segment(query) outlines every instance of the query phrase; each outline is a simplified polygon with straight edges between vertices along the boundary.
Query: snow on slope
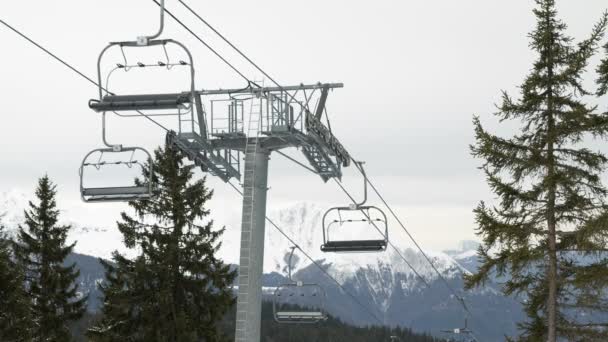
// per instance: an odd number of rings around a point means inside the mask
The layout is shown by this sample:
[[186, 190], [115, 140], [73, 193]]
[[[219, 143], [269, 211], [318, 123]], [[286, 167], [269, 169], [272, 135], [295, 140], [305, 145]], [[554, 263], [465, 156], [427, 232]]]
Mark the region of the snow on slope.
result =
[[[397, 252], [390, 248], [384, 253], [324, 253], [319, 250], [322, 243], [322, 226], [321, 221], [326, 208], [312, 203], [301, 202], [275, 210], [269, 211], [269, 217], [290, 236], [294, 239], [296, 243], [314, 259], [331, 265], [328, 271], [342, 282], [351, 277], [361, 268], [370, 268], [376, 270], [385, 270], [389, 267], [392, 274], [398, 273], [413, 277], [414, 273], [404, 262]], [[264, 268], [266, 272], [273, 271], [281, 273], [286, 271], [287, 259], [291, 244], [271, 225], [267, 225], [265, 244], [266, 248]], [[400, 252], [413, 267], [429, 282], [438, 277], [421, 254], [407, 247], [401, 247], [401, 242], [395, 242]], [[424, 251], [441, 272], [448, 277], [453, 277], [467, 271], [448, 255], [440, 252]], [[296, 271], [310, 264], [303, 254], [296, 252], [300, 261], [294, 265]]]
[[[92, 222], [83, 223], [70, 220], [71, 212], [62, 209], [60, 200], [58, 206], [60, 210], [60, 220], [59, 224], [71, 226], [71, 230], [68, 235], [68, 243], [77, 242], [73, 252], [109, 259], [113, 251], [117, 250], [129, 256], [135, 255], [135, 251], [126, 249], [122, 242], [122, 236], [118, 230], [114, 227], [98, 227]], [[29, 208], [28, 203], [33, 196], [15, 189], [4, 192], [0, 192], [0, 223], [6, 227], [9, 234], [15, 235], [19, 224], [23, 224], [24, 218], [24, 210]]]
[[[374, 287], [373, 291], [385, 291], [387, 286], [383, 282], [393, 282], [395, 274], [405, 275], [409, 279], [414, 279], [414, 274], [395, 251], [390, 248], [386, 253], [354, 253], [348, 254], [324, 253], [320, 251], [322, 240], [322, 218], [326, 208], [313, 203], [302, 202], [269, 209], [268, 216], [305, 251], [314, 259], [328, 265], [328, 271], [342, 283], [353, 278], [360, 270]], [[136, 251], [126, 249], [122, 242], [122, 236], [115, 226], [105, 227], [98, 227], [91, 217], [92, 222], [73, 222], [70, 217], [89, 217], [69, 210], [62, 210], [60, 223], [73, 225], [68, 238], [70, 242], [77, 241], [75, 252], [110, 259], [112, 251], [117, 250], [128, 255], [135, 255]], [[291, 243], [277, 230], [270, 224], [266, 224], [264, 271], [286, 274]], [[10, 229], [16, 229], [17, 225], [23, 221], [23, 212], [31, 195], [15, 190], [0, 193], [0, 221]], [[216, 221], [225, 223], [227, 227], [220, 252], [221, 256], [229, 263], [237, 263], [240, 243], [240, 209], [233, 212], [226, 212], [223, 218], [218, 217]], [[393, 239], [394, 244], [399, 247], [401, 253], [426, 281], [431, 282], [438, 277], [423, 256], [418, 252], [408, 248], [408, 244]], [[425, 251], [439, 270], [449, 278], [455, 277], [466, 271], [455, 259], [442, 252]], [[310, 265], [310, 261], [300, 252], [296, 251], [294, 258], [294, 273]], [[412, 290], [414, 282], [402, 283], [402, 288]], [[470, 251], [466, 251], [455, 258], [470, 256]]]

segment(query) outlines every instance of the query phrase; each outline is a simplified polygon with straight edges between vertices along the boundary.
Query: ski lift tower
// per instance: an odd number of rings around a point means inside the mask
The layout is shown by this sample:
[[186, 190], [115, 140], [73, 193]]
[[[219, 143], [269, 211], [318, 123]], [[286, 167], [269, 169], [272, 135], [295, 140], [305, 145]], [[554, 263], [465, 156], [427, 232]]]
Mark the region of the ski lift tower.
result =
[[[167, 143], [181, 151], [205, 172], [209, 172], [227, 182], [234, 178], [242, 181], [243, 189], [242, 216], [235, 342], [259, 342], [260, 338], [264, 245], [269, 156], [274, 151], [292, 147], [299, 148], [314, 171], [325, 182], [332, 178], [342, 178], [342, 167], [350, 166], [351, 158], [349, 154], [332, 132], [326, 115], [325, 104], [330, 90], [343, 87], [340, 83], [303, 85], [280, 87], [266, 87], [250, 84], [245, 89], [196, 90], [195, 110], [185, 126], [192, 126], [186, 131], [175, 132], [171, 130], [167, 135]], [[240, 153], [244, 153], [244, 167], [241, 176]]]
[[[151, 198], [153, 185], [133, 187], [117, 186], [87, 186], [84, 179], [85, 169], [93, 167], [98, 169], [108, 163], [101, 160], [103, 154], [132, 152], [130, 160], [111, 163], [130, 166], [136, 163], [133, 156], [136, 150], [142, 150], [151, 162], [149, 153], [142, 148], [134, 147], [125, 148], [119, 144], [109, 144], [106, 139], [105, 130], [106, 113], [135, 112], [140, 116], [148, 117], [153, 114], [177, 117], [177, 131], [169, 130], [166, 136], [167, 145], [180, 151], [197, 166], [228, 183], [233, 178], [243, 181], [242, 219], [235, 342], [260, 342], [262, 292], [261, 281], [263, 269], [268, 163], [271, 152], [290, 147], [299, 148], [315, 172], [326, 182], [332, 178], [341, 178], [341, 169], [350, 165], [351, 157], [332, 132], [324, 105], [331, 89], [344, 87], [341, 83], [267, 87], [251, 82], [244, 89], [197, 90], [195, 86], [195, 72], [193, 56], [185, 45], [172, 39], [160, 39], [164, 26], [165, 0], [160, 0], [160, 23], [158, 32], [152, 35], [138, 37], [136, 41], [113, 42], [103, 49], [97, 61], [99, 98], [89, 101], [89, 107], [102, 115], [103, 148], [94, 150], [84, 158], [80, 171], [81, 193], [83, 200], [90, 202], [124, 201]], [[154, 67], [166, 67], [168, 71], [174, 66], [180, 65], [189, 68], [190, 88], [178, 93], [116, 95], [108, 90], [109, 75], [102, 77], [102, 58], [110, 48], [119, 48], [125, 61], [109, 72], [120, 69], [126, 72], [132, 67], [152, 67], [151, 64], [128, 65], [125, 50], [161, 47], [168, 61], [159, 63]], [[188, 59], [175, 64], [170, 62], [167, 46], [177, 47]], [[97, 162], [88, 160], [93, 153], [100, 154]], [[244, 154], [244, 168], [241, 176], [241, 154]], [[246, 126], [244, 118], [248, 108], [248, 121]]]

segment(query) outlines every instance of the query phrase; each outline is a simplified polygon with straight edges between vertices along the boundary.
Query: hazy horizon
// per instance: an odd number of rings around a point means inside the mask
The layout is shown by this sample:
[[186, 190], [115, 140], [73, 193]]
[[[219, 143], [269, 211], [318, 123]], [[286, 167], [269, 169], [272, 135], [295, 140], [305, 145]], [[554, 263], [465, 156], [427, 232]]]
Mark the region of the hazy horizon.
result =
[[[372, 2], [315, 0], [289, 7], [280, 1], [189, 3], [284, 85], [321, 82], [343, 82], [346, 86], [333, 92], [327, 102], [333, 130], [348, 150], [358, 159], [366, 161], [367, 172], [423, 247], [436, 250], [452, 248], [458, 241], [476, 239], [472, 210], [480, 200], [494, 200], [478, 167], [481, 162], [470, 157], [468, 145], [473, 142], [472, 116], [477, 113], [490, 128], [498, 127], [491, 115], [503, 89], [517, 96], [517, 88], [532, 65], [534, 54], [529, 51], [527, 33], [534, 27], [533, 1], [472, 0], [465, 2], [442, 0], [419, 2], [382, 0]], [[33, 192], [37, 178], [46, 173], [59, 184], [60, 207], [85, 224], [110, 225], [127, 204], [84, 204], [79, 200], [77, 171], [84, 153], [101, 145], [99, 115], [87, 108], [88, 99], [96, 96], [96, 88], [4, 27], [0, 26], [4, 52], [0, 66], [0, 90], [4, 96], [0, 143], [2, 150], [0, 191]], [[3, 19], [92, 77], [99, 51], [109, 41], [131, 39], [155, 29], [157, 8], [152, 1], [67, 0], [60, 3], [25, 0], [3, 5]], [[271, 156], [268, 211], [301, 201], [327, 206], [347, 204], [347, 199], [333, 182], [324, 183], [317, 177], [275, 154]], [[244, 83], [186, 32], [168, 18], [166, 36], [179, 39], [193, 49], [197, 65], [197, 88], [241, 87]], [[578, 2], [556, 1], [561, 18], [569, 25], [568, 33], [578, 41], [585, 38], [608, 4], [599, 0]], [[143, 145], [151, 151], [164, 141], [164, 132], [144, 120], [112, 120], [111, 137], [127, 144]], [[240, 210], [240, 198], [229, 186], [209, 177], [215, 196], [210, 204], [217, 226], [227, 225], [232, 235], [241, 229], [232, 219]], [[254, 80], [260, 77], [173, 0], [167, 5], [194, 30], [228, 56]], [[360, 181], [353, 170], [345, 170], [345, 184], [353, 191], [360, 191]], [[402, 248], [413, 247], [398, 228], [390, 231]], [[585, 84], [591, 85], [595, 76], [591, 73]], [[508, 135], [510, 125], [498, 131]], [[595, 101], [606, 109], [608, 101]], [[592, 71], [598, 60], [597, 56], [588, 70]]]

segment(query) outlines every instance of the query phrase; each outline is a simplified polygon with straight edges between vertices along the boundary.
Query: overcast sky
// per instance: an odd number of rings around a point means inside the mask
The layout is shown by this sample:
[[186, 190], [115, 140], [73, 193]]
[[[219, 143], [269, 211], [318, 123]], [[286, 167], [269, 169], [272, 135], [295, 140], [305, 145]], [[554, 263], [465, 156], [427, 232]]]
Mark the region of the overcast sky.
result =
[[[533, 1], [476, 0], [388, 1], [330, 1], [316, 0], [202, 1], [192, 0], [188, 3], [284, 85], [317, 82], [343, 82], [346, 87], [333, 92], [327, 102], [334, 132], [355, 158], [366, 161], [368, 173], [423, 245], [435, 249], [451, 248], [459, 240], [475, 238], [472, 210], [479, 200], [492, 200], [475, 160], [470, 157], [468, 145], [473, 142], [472, 115], [477, 114], [492, 127], [494, 107], [502, 89], [515, 93], [535, 57], [528, 49], [527, 33], [534, 27]], [[15, 189], [31, 192], [36, 178], [47, 172], [60, 186], [62, 205], [76, 220], [110, 225], [123, 205], [86, 205], [79, 202], [77, 169], [85, 152], [101, 146], [99, 115], [88, 109], [87, 100], [96, 96], [96, 88], [0, 25], [0, 90], [2, 107], [0, 117], [0, 192]], [[94, 77], [97, 56], [108, 41], [129, 40], [156, 30], [157, 6], [150, 0], [69, 0], [57, 1], [19, 0], [0, 5], [0, 17], [88, 74]], [[334, 183], [323, 184], [320, 179], [275, 155], [271, 160], [269, 209], [300, 201], [311, 201], [332, 205], [347, 201]], [[197, 88], [242, 87], [244, 82], [169, 18], [165, 36], [182, 41], [193, 50], [197, 64]], [[558, 0], [560, 15], [569, 26], [569, 34], [579, 40], [585, 37], [608, 4], [605, 0]], [[142, 145], [151, 150], [164, 140], [164, 132], [144, 120], [112, 121], [112, 137], [124, 143]], [[168, 6], [192, 28], [221, 51], [253, 79], [260, 75], [241, 61], [174, 0], [167, 0]], [[225, 185], [213, 179], [216, 196], [212, 204], [218, 223], [231, 223], [228, 217], [240, 211], [240, 199]], [[346, 171], [345, 181], [352, 190], [360, 183], [351, 169]]]

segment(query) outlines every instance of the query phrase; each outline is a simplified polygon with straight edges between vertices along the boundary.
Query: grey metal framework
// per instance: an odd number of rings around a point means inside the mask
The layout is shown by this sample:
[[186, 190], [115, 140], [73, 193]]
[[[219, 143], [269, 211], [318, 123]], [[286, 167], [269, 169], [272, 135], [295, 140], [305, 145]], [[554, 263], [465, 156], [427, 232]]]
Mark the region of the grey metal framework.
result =
[[[325, 181], [334, 177], [341, 178], [342, 174], [341, 168], [350, 165], [350, 156], [346, 150], [325, 123], [321, 121], [329, 90], [344, 87], [339, 83], [316, 84], [282, 87], [257, 87], [251, 85], [245, 88], [194, 91], [197, 107], [191, 114], [193, 122], [200, 123], [196, 130], [185, 132], [169, 132], [168, 141], [174, 144], [190, 158], [198, 162], [204, 171], [212, 173], [226, 182], [232, 178], [240, 179], [238, 152], [245, 152], [248, 136], [245, 132], [244, 115], [248, 104], [258, 103], [254, 105], [261, 109], [256, 129], [261, 135], [257, 140], [260, 147], [271, 151], [291, 147], [300, 148], [305, 157], [319, 176]], [[206, 112], [201, 103], [206, 97], [211, 112]], [[311, 100], [318, 98], [314, 111], [308, 110]], [[222, 103], [227, 110], [222, 113]]]
[[[235, 342], [260, 342], [262, 288], [261, 283], [264, 248], [268, 163], [270, 152], [291, 147], [299, 148], [315, 172], [324, 181], [334, 178], [341, 179], [342, 168], [350, 165], [351, 157], [331, 131], [328, 121], [322, 122], [326, 101], [330, 90], [343, 87], [340, 83], [318, 83], [285, 87], [267, 87], [250, 84], [245, 88], [195, 91], [196, 105], [191, 114], [191, 121], [200, 123], [195, 131], [167, 132], [167, 143], [180, 151], [204, 171], [212, 173], [227, 182], [232, 178], [242, 179], [243, 189], [241, 244], [240, 252]], [[322, 320], [323, 313], [300, 314], [285, 312], [277, 316], [282, 320], [309, 322]], [[240, 174], [240, 153], [244, 153], [245, 162], [243, 175]], [[247, 113], [250, 120], [244, 119]]]
[[[99, 98], [89, 101], [89, 108], [102, 114], [104, 144], [113, 151], [124, 151], [122, 145], [110, 145], [105, 138], [105, 119], [107, 111], [122, 116], [131, 116], [175, 115], [178, 120], [177, 130], [168, 131], [166, 137], [167, 145], [178, 150], [197, 166], [227, 182], [234, 178], [242, 181], [243, 187], [241, 244], [240, 251], [235, 342], [260, 342], [260, 335], [262, 291], [261, 281], [264, 252], [264, 241], [269, 157], [272, 151], [293, 147], [299, 148], [314, 170], [325, 182], [332, 178], [341, 179], [342, 168], [350, 165], [351, 157], [333, 133], [327, 119], [323, 122], [327, 97], [332, 89], [344, 87], [339, 83], [322, 83], [281, 87], [268, 87], [250, 82], [246, 88], [238, 89], [196, 90], [195, 75], [194, 61], [190, 52], [183, 44], [171, 39], [159, 39], [164, 27], [164, 0], [160, 0], [160, 29], [155, 35], [138, 37], [136, 41], [112, 42], [102, 51], [97, 62], [99, 86]], [[174, 45], [182, 49], [188, 56], [188, 61], [180, 64], [190, 67], [190, 86], [185, 92], [156, 94], [115, 94], [104, 88], [102, 80], [101, 62], [104, 55], [110, 48], [120, 48], [124, 55], [124, 49], [160, 46], [167, 52], [166, 45]], [[111, 189], [83, 189], [83, 199], [85, 193], [106, 196], [108, 192], [114, 192], [113, 198], [127, 199], [129, 194], [143, 189], [116, 187]], [[320, 315], [310, 314], [306, 317], [298, 316], [300, 320], [318, 319]], [[129, 70], [125, 58], [125, 64], [118, 64], [115, 69]], [[241, 174], [241, 154], [244, 154], [244, 167]], [[139, 67], [152, 66], [138, 62]], [[177, 112], [168, 114], [162, 112], [167, 110]], [[286, 316], [297, 318], [292, 313]], [[250, 118], [245, 122], [246, 113]], [[131, 115], [123, 112], [136, 112]]]

